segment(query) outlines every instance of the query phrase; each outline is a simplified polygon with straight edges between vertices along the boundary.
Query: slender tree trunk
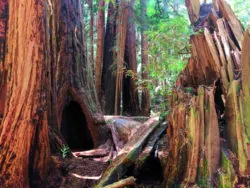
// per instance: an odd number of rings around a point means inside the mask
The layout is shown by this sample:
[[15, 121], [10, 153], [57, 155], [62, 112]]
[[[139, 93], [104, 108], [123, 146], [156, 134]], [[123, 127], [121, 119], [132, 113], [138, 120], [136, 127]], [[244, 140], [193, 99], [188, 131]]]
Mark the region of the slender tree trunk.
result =
[[92, 69], [94, 69], [94, 21], [93, 6], [93, 0], [89, 0], [88, 4], [89, 2], [90, 16], [90, 32], [89, 30], [90, 34], [89, 32], [90, 36], [90, 62], [92, 65]]
[[[142, 0], [140, 1], [141, 5], [142, 25], [141, 34], [141, 52], [142, 70], [142, 79], [144, 80], [148, 80], [148, 74], [145, 70], [144, 68], [148, 65], [148, 45], [147, 36], [145, 33], [145, 32], [147, 29], [147, 17], [146, 12], [147, 10], [146, 5], [147, 1], [146, 0]], [[150, 95], [148, 89], [145, 87], [143, 87], [142, 91], [141, 110], [143, 115], [149, 116], [150, 114]]]
[[46, 96], [47, 92], [45, 86], [47, 82], [46, 71], [50, 68], [46, 61], [44, 50], [46, 40], [44, 33], [46, 33], [45, 23], [45, 19], [47, 11], [44, 5], [45, 1], [36, 2], [32, 0], [11, 0], [9, 8], [10, 9], [8, 39], [8, 52], [6, 61], [4, 67], [8, 71], [7, 92], [7, 104], [2, 123], [3, 127], [0, 138], [0, 187], [29, 187], [33, 181], [43, 181], [46, 173], [46, 168], [48, 164], [49, 154], [48, 125], [47, 118]]
[[128, 18], [128, 13], [129, 1], [127, 0], [121, 0], [119, 5], [118, 12], [117, 21], [116, 40], [115, 53], [114, 60], [116, 64], [116, 84], [115, 99], [114, 114], [117, 115], [120, 113], [120, 104], [122, 88], [123, 75], [124, 67], [124, 56], [125, 48], [126, 34]]
[[124, 75], [123, 88], [123, 112], [133, 115], [138, 115], [139, 113], [139, 105], [138, 90], [136, 85], [137, 77], [137, 71], [136, 50], [136, 32], [135, 28], [134, 7], [134, 0], [130, 1], [129, 13], [129, 17], [127, 31], [126, 43], [125, 52], [125, 63], [126, 71], [130, 71], [129, 75], [130, 74], [132, 74], [132, 76], [128, 76]]
[[99, 100], [100, 102], [102, 98], [101, 90], [101, 86], [102, 70], [103, 55], [104, 49], [104, 43], [105, 21], [105, 2], [104, 0], [100, 0], [99, 2], [98, 11], [97, 31], [97, 47], [96, 58], [95, 77], [95, 81], [96, 89]]
[[106, 114], [114, 114], [114, 108], [115, 88], [115, 71], [113, 63], [114, 46], [115, 42], [116, 24], [117, 11], [114, 10], [117, 9], [113, 6], [115, 6], [111, 1], [109, 4], [107, 22], [105, 37], [104, 42], [104, 55], [103, 60], [102, 81], [102, 91], [104, 92], [105, 100], [104, 109]]

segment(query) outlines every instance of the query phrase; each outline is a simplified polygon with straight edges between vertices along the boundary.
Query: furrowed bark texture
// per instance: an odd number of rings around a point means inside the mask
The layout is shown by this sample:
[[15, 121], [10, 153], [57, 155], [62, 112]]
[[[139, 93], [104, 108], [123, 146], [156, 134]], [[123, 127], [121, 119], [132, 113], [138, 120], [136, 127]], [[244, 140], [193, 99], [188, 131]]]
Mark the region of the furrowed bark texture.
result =
[[2, 122], [2, 129], [0, 139], [0, 144], [1, 148], [0, 153], [0, 187], [27, 187], [33, 183], [32, 180], [39, 181], [44, 181], [44, 177], [46, 173], [46, 166], [48, 162], [49, 156], [48, 125], [47, 121], [46, 90], [45, 86], [47, 81], [46, 72], [48, 66], [44, 52], [46, 47], [45, 38], [45, 23], [46, 7], [42, 3], [37, 4], [33, 1], [20, 0], [16, 1], [12, 0], [9, 5], [10, 14], [9, 21], [8, 42], [8, 50], [7, 59], [4, 65], [4, 69], [8, 70], [7, 89], [7, 98], [4, 116]]
[[137, 70], [136, 49], [136, 36], [134, 12], [134, 0], [131, 0], [130, 3], [128, 15], [129, 15], [128, 21], [127, 32], [126, 40], [125, 53], [125, 58], [124, 56], [125, 64], [125, 71], [123, 81], [123, 112], [126, 113], [133, 115], [138, 115], [140, 111], [139, 104], [138, 90], [136, 84], [137, 74]]
[[191, 49], [191, 57], [186, 67], [180, 74], [173, 93], [171, 105], [172, 109], [168, 116], [169, 126], [167, 133], [169, 141], [169, 154], [166, 160], [166, 163], [164, 175], [168, 186], [178, 182], [188, 186], [195, 185], [229, 187], [233, 187], [242, 184], [247, 185], [247, 178], [250, 173], [249, 147], [249, 138], [250, 134], [249, 129], [250, 122], [249, 117], [249, 94], [250, 88], [249, 79], [250, 71], [249, 66], [250, 58], [249, 54], [250, 42], [249, 30], [245, 32], [245, 36], [243, 37], [244, 30], [239, 21], [227, 3], [223, 0], [219, 0], [215, 1], [211, 4], [203, 4], [201, 5], [194, 0], [187, 0], [186, 2], [191, 22], [194, 26], [194, 30], [204, 29], [204, 31], [198, 34], [192, 35], [190, 39]]
[[[7, 74], [3, 67], [4, 67], [4, 62], [6, 55], [6, 51], [7, 47], [6, 43], [7, 35], [8, 15], [8, 11], [9, 5], [8, 7], [9, 1], [7, 0], [5, 0], [0, 2], [0, 124], [1, 124], [1, 120], [3, 116], [4, 112], [4, 107], [6, 88], [6, 76]], [[1, 126], [0, 127], [0, 133], [1, 131]]]
[[104, 42], [104, 47], [105, 45], [104, 51], [102, 77], [102, 90], [104, 94], [105, 101], [104, 108], [105, 114], [114, 114], [114, 110], [115, 102], [114, 98], [115, 98], [116, 79], [115, 70], [115, 66], [112, 61], [114, 57], [114, 50], [116, 31], [116, 21], [117, 13], [115, 5], [111, 2], [109, 4], [107, 21], [105, 37]]
[[68, 106], [72, 101], [79, 105], [80, 111], [86, 119], [86, 124], [81, 126], [87, 126], [90, 131], [91, 137], [95, 146], [103, 144], [108, 136], [95, 91], [91, 65], [87, 60], [83, 31], [81, 1], [58, 0], [52, 1], [14, 0], [10, 0], [9, 9], [8, 39], [7, 41], [8, 51], [4, 63], [1, 61], [0, 76], [0, 100], [0, 108], [3, 113], [3, 118], [0, 124], [0, 187], [35, 187], [39, 186], [43, 187], [47, 173], [47, 168], [50, 157], [50, 151], [54, 153], [60, 151], [61, 144], [66, 144], [62, 135], [61, 130], [64, 108]]
[[97, 43], [96, 60], [95, 75], [95, 79], [96, 91], [100, 102], [101, 100], [102, 102], [102, 93], [101, 89], [102, 71], [103, 60], [104, 50], [104, 43], [105, 25], [105, 2], [104, 0], [100, 0], [99, 3], [98, 7], [99, 11], [98, 9], [97, 34]]

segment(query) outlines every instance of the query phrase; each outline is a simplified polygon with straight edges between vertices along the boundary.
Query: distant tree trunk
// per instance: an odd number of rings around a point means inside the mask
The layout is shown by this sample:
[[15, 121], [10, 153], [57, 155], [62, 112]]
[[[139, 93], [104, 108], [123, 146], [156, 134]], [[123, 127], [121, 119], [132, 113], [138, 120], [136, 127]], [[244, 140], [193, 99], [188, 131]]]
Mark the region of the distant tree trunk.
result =
[[[147, 19], [146, 10], [147, 12], [146, 4], [147, 0], [140, 0], [141, 6], [142, 23], [141, 34], [141, 52], [142, 70], [142, 79], [144, 80], [148, 80], [148, 74], [145, 70], [145, 68], [148, 64], [148, 43], [147, 36], [145, 33], [145, 32], [147, 29]], [[145, 87], [143, 87], [142, 91], [141, 110], [143, 115], [149, 116], [150, 114], [150, 95], [148, 89]]]
[[99, 100], [100, 102], [102, 98], [101, 90], [101, 86], [102, 70], [103, 57], [104, 47], [104, 43], [105, 23], [105, 2], [104, 0], [100, 0], [99, 2], [98, 11], [97, 31], [97, 46], [96, 57], [95, 76], [95, 81], [96, 89]]
[[[80, 0], [73, 1], [63, 0], [48, 1], [42, 0], [38, 1], [30, 0], [10, 0], [9, 8], [10, 10], [8, 36], [8, 51], [7, 56], [4, 62], [3, 70], [7, 72], [6, 79], [0, 85], [0, 89], [6, 84], [7, 88], [3, 119], [0, 128], [1, 133], [0, 138], [0, 187], [35, 187], [44, 186], [50, 154], [60, 151], [60, 147], [65, 143], [66, 138], [62, 136], [63, 119], [67, 118], [67, 113], [73, 113], [64, 109], [73, 102], [80, 108], [72, 109], [85, 118], [86, 122], [83, 126], [87, 127], [94, 145], [97, 146], [104, 143], [109, 135], [104, 122], [96, 95], [91, 66], [86, 56], [85, 42], [83, 32], [81, 2]], [[83, 132], [79, 134], [85, 135], [87, 133]]]
[[90, 29], [89, 33], [90, 35], [90, 62], [93, 70], [94, 68], [94, 21], [93, 6], [93, 0], [88, 0], [90, 12]]
[[46, 95], [47, 91], [46, 87], [48, 80], [46, 73], [49, 69], [44, 51], [45, 43], [45, 35], [46, 31], [44, 19], [47, 12], [45, 6], [32, 0], [11, 0], [9, 8], [10, 9], [8, 39], [8, 50], [7, 59], [4, 65], [4, 69], [8, 71], [6, 106], [2, 123], [3, 127], [0, 138], [0, 187], [29, 187], [32, 180], [38, 180], [43, 181], [46, 173], [46, 166], [48, 165], [49, 155], [48, 122], [48, 109], [46, 105]]
[[115, 86], [115, 71], [113, 63], [113, 58], [114, 54], [113, 50], [114, 50], [115, 39], [116, 27], [116, 23], [117, 11], [114, 10], [117, 8], [115, 8], [113, 3], [111, 1], [109, 4], [107, 22], [105, 37], [104, 42], [104, 55], [103, 60], [102, 81], [102, 90], [104, 94], [105, 102], [104, 106], [104, 110], [106, 114], [114, 114], [114, 110]]
[[127, 30], [126, 44], [125, 53], [125, 66], [126, 70], [124, 71], [132, 71], [132, 76], [127, 76], [125, 72], [123, 84], [123, 112], [133, 115], [138, 115], [139, 113], [139, 105], [138, 90], [136, 85], [137, 77], [137, 71], [136, 50], [136, 32], [135, 27], [134, 8], [134, 0], [130, 0], [129, 12], [129, 16]]
[[116, 44], [115, 48], [114, 61], [116, 64], [116, 82], [115, 99], [114, 114], [117, 115], [120, 113], [120, 106], [122, 87], [123, 76], [124, 66], [124, 60], [125, 48], [126, 34], [128, 18], [128, 10], [129, 4], [128, 0], [121, 0], [119, 4], [118, 11], [117, 20], [116, 39]]

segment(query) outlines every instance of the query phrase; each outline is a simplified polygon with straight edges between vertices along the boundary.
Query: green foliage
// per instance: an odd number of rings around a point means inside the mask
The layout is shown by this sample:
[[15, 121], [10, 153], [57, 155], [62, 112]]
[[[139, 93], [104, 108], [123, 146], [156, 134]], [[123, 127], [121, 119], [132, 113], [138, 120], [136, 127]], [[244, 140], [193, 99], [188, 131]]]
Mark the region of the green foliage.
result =
[[250, 15], [250, 1], [240, 0], [229, 0], [229, 4], [230, 4], [233, 10], [236, 14], [244, 26], [245, 28], [249, 25]]
[[[151, 93], [152, 98], [159, 98], [163, 101], [159, 102], [162, 106], [166, 106], [167, 100], [166, 102], [165, 96], [171, 94], [171, 91], [178, 76], [185, 66], [190, 55], [190, 51], [189, 38], [192, 32], [189, 21], [188, 22], [187, 14], [183, 15], [175, 12], [170, 12], [164, 17], [159, 17], [154, 10], [149, 8], [149, 20], [150, 26], [147, 32], [148, 39], [149, 45], [148, 53], [149, 57], [149, 64], [147, 67], [143, 67], [144, 71], [148, 72], [150, 80], [147, 86]], [[164, 108], [160, 110], [165, 110]]]
[[70, 151], [70, 149], [65, 143], [60, 150], [63, 158], [66, 158], [68, 155]]

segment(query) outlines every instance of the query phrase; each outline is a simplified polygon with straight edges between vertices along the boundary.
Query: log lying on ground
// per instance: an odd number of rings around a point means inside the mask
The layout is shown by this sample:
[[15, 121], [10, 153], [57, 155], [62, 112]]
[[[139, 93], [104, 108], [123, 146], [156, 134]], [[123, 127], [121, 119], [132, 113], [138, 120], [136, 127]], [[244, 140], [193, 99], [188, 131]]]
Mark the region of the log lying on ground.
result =
[[153, 117], [146, 121], [137, 132], [119, 153], [112, 163], [107, 169], [103, 175], [102, 179], [99, 182], [95, 187], [103, 187], [116, 181], [124, 175], [127, 171], [128, 167], [129, 167], [133, 165], [143, 149], [143, 147], [149, 136], [153, 134], [153, 132], [159, 125], [158, 121], [159, 117]]
[[132, 176], [130, 177], [129, 177], [125, 179], [123, 179], [110, 185], [103, 187], [106, 188], [122, 188], [128, 186], [135, 185], [135, 183], [136, 179]]
[[110, 151], [110, 150], [106, 148], [107, 149], [97, 149], [85, 151], [77, 152], [73, 152], [73, 156], [74, 155], [78, 157], [94, 157], [92, 158], [97, 157], [103, 157], [108, 155]]
[[166, 131], [168, 125], [167, 122], [162, 122], [157, 128], [152, 135], [141, 153], [136, 161], [135, 165], [138, 169], [143, 165], [147, 158], [148, 158], [155, 148], [157, 142]]

